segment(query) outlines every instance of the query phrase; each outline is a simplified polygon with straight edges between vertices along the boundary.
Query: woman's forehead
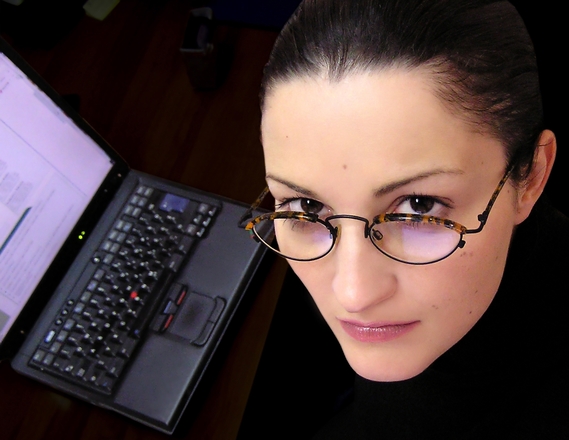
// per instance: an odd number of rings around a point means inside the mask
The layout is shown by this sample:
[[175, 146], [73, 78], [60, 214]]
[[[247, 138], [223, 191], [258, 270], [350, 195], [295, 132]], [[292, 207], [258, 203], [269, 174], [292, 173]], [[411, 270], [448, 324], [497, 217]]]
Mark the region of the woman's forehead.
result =
[[454, 169], [469, 168], [472, 162], [491, 161], [503, 157], [503, 149], [498, 142], [475, 131], [460, 118], [452, 114], [431, 89], [428, 77], [423, 72], [398, 70], [390, 70], [371, 73], [350, 75], [338, 82], [331, 82], [323, 78], [302, 78], [279, 84], [267, 98], [262, 121], [262, 136], [267, 168], [269, 172], [337, 172], [350, 168], [362, 172], [371, 167], [374, 171], [398, 178], [399, 170], [409, 169], [413, 172], [428, 172], [429, 168], [449, 167]]
[[264, 140], [268, 138], [284, 142], [299, 142], [330, 137], [342, 141], [345, 137], [365, 143], [376, 142], [381, 135], [383, 142], [407, 142], [416, 144], [430, 136], [452, 136], [468, 128], [461, 120], [450, 113], [433, 92], [423, 75], [401, 71], [389, 71], [370, 74], [353, 74], [335, 83], [321, 78], [302, 78], [283, 83], [274, 89], [267, 99], [261, 126]]

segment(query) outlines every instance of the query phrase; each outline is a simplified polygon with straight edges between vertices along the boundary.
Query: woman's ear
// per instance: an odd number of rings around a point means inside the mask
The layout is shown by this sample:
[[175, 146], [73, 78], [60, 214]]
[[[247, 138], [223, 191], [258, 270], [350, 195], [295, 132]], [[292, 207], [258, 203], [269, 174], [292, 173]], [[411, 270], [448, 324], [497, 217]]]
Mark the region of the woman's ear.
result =
[[556, 138], [554, 134], [551, 130], [544, 130], [539, 137], [538, 144], [534, 157], [533, 167], [525, 185], [518, 190], [517, 205], [517, 225], [527, 218], [538, 199], [542, 193], [549, 178], [555, 158], [557, 147]]

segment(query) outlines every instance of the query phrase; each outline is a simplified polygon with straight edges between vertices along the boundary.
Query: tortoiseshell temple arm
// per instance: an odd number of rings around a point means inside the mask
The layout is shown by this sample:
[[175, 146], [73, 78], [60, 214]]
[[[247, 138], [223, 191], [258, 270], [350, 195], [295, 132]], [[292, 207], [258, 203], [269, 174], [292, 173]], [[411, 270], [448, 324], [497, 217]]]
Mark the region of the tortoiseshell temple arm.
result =
[[511, 175], [515, 166], [515, 162], [508, 167], [503, 177], [496, 188], [483, 213], [478, 216], [478, 220], [480, 221], [480, 225], [475, 229], [467, 230], [466, 233], [471, 234], [480, 232], [483, 228], [487, 220], [491, 210], [494, 204], [505, 184]]
[[269, 191], [269, 187], [266, 187], [257, 198], [254, 202], [247, 210], [240, 219], [238, 223], [238, 227], [243, 228], [250, 231], [253, 226], [247, 227], [250, 219], [252, 218], [252, 214], [254, 210], [258, 208]]

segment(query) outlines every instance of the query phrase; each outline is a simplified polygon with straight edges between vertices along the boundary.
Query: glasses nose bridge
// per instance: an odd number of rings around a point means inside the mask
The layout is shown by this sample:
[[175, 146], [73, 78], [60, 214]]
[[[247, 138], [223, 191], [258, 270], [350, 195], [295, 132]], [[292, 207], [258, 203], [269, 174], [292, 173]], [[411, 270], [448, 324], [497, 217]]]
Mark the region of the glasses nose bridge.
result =
[[370, 222], [367, 218], [359, 216], [347, 214], [340, 214], [331, 216], [326, 219], [329, 224], [337, 231], [338, 238], [340, 237], [341, 227], [341, 223], [338, 222], [338, 224], [336, 227], [331, 221], [342, 219], [347, 219], [360, 221], [364, 223], [364, 238], [369, 238], [370, 234], [370, 228], [371, 230]]

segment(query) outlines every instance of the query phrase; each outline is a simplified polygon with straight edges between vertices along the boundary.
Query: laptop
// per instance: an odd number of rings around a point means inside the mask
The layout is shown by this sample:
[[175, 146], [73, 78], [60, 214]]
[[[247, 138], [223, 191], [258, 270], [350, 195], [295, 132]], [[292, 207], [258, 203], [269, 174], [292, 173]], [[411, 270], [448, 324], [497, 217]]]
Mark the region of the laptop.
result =
[[248, 290], [265, 259], [265, 247], [255, 242], [237, 223], [249, 207], [241, 203], [130, 169], [123, 159], [60, 97], [26, 64], [7, 43], [0, 38], [0, 355], [18, 372], [69, 395], [116, 412], [165, 433], [172, 435], [205, 376], [214, 359], [245, 304]]

